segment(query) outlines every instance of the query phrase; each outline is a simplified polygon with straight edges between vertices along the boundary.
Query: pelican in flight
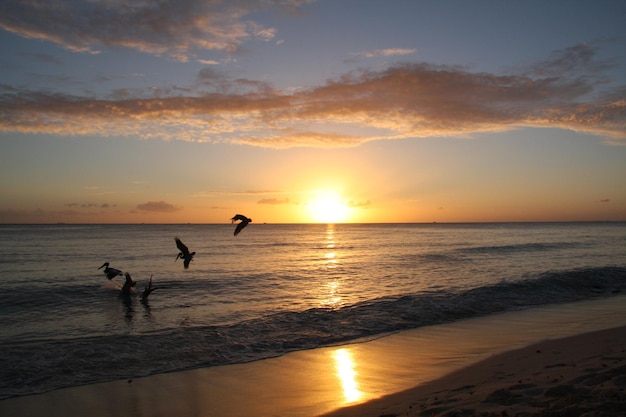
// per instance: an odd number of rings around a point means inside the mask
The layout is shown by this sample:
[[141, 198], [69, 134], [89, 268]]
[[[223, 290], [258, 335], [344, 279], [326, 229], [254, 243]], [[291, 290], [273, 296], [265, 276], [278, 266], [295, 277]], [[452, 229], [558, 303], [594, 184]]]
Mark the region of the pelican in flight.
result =
[[183, 259], [184, 263], [184, 269], [188, 269], [189, 265], [193, 258], [196, 252], [191, 252], [190, 254], [188, 247], [182, 243], [180, 239], [176, 237], [175, 239], [176, 243], [177, 246], [180, 251], [175, 260], [175, 261], [180, 258]]
[[238, 223], [234, 232], [234, 236], [236, 236], [240, 233], [243, 228], [247, 226], [251, 221], [252, 223], [252, 219], [240, 214], [236, 214], [232, 219], [231, 217], [231, 223], [233, 223], [239, 219], [240, 223]]
[[136, 284], [136, 282], [132, 280], [131, 276], [127, 271], [125, 274], [125, 282], [121, 290], [121, 294], [127, 296], [131, 294], [132, 289]]
[[155, 287], [153, 287], [152, 278], [153, 277], [151, 274], [150, 280], [148, 286], [145, 286], [142, 294], [141, 297], [142, 300], [147, 301], [148, 296], [155, 290], [159, 288]]
[[109, 267], [109, 262], [105, 262], [103, 265], [98, 268], [98, 269], [105, 268], [103, 272], [109, 280], [117, 276], [121, 276], [123, 275], [122, 271], [119, 270], [111, 267]]

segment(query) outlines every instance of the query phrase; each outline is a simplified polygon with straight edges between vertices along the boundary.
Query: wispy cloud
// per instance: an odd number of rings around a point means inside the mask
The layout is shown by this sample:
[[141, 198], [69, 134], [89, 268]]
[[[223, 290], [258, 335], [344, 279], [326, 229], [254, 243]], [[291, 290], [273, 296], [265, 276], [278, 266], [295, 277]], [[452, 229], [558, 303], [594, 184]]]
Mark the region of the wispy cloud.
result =
[[200, 63], [207, 65], [219, 65], [220, 63], [220, 62], [216, 60], [204, 59], [198, 59], [197, 61]]
[[416, 53], [416, 49], [412, 48], [388, 48], [386, 49], [381, 49], [375, 50], [356, 53], [355, 55], [370, 58], [382, 56], [386, 57], [387, 56], [408, 55]]
[[76, 222], [77, 218], [84, 215], [83, 212], [72, 210], [50, 210], [36, 209], [32, 210], [18, 209], [7, 209], [5, 210], [0, 210], [0, 223], [55, 223], [60, 221], [60, 219]]
[[78, 203], [72, 202], [74, 203], [67, 203], [65, 206], [72, 208], [93, 209], [104, 209], [115, 208], [117, 204], [103, 203]]
[[419, 63], [396, 65], [380, 71], [364, 71], [349, 73], [311, 89], [284, 92], [273, 89], [264, 82], [228, 78], [214, 70], [204, 69], [199, 78], [205, 91], [170, 90], [170, 95], [137, 98], [127, 95], [116, 98], [100, 99], [26, 90], [0, 85], [0, 131], [65, 135], [137, 136], [143, 138], [173, 139], [189, 141], [243, 143], [256, 146], [282, 148], [298, 146], [335, 147], [355, 146], [372, 140], [450, 136], [466, 136], [480, 132], [501, 131], [523, 127], [552, 127], [587, 133], [605, 138], [615, 144], [626, 144], [626, 86], [617, 87], [607, 94], [599, 89], [605, 84], [591, 76], [580, 76], [580, 72], [593, 75], [591, 68], [603, 67], [592, 65], [595, 49], [588, 45], [580, 45], [567, 51], [565, 60], [560, 53], [540, 64], [545, 68], [569, 68], [560, 75], [539, 76], [537, 69], [510, 75], [471, 72], [463, 69]]
[[207, 191], [201, 191], [194, 194], [193, 193], [193, 197], [200, 198], [220, 196], [250, 196], [267, 195], [271, 195], [282, 194], [282, 191], [270, 190], [245, 190], [241, 191], [235, 190], [209, 190]]
[[262, 199], [257, 202], [259, 204], [277, 205], [281, 205], [290, 204], [290, 202], [289, 198], [282, 199], [272, 198], [268, 198], [266, 199]]
[[229, 52], [237, 51], [242, 43], [254, 39], [269, 41], [276, 37], [276, 29], [264, 26], [246, 17], [264, 8], [298, 8], [309, 0], [267, 0], [262, 2], [250, 1], [229, 2], [200, 0], [123, 1], [97, 1], [79, 2], [72, 0], [38, 1], [4, 0], [0, 3], [0, 28], [24, 37], [52, 42], [70, 50], [79, 52], [98, 53], [102, 48], [114, 46], [130, 48], [152, 54], [165, 54], [183, 61], [203, 50], [215, 50]]
[[151, 212], [170, 213], [182, 210], [183, 209], [172, 204], [168, 203], [164, 201], [160, 201], [158, 202], [149, 202], [142, 204], [137, 205], [137, 210]]
[[353, 201], [351, 200], [347, 202], [348, 207], [355, 208], [367, 208], [371, 206], [371, 202], [370, 200], [364, 201]]
[[41, 62], [46, 64], [61, 65], [62, 65], [62, 62], [57, 58], [52, 55], [43, 53], [27, 53], [25, 52], [20, 54], [26, 58]]

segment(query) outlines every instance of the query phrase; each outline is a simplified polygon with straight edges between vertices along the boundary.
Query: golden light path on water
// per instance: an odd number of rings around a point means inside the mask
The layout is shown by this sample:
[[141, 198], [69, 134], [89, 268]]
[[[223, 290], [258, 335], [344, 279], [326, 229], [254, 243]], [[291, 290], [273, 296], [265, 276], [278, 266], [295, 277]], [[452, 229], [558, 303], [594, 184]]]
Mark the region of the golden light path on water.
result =
[[[325, 267], [327, 271], [331, 271], [337, 268], [339, 264], [339, 260], [338, 255], [335, 250], [335, 224], [328, 224], [326, 231], [326, 249], [324, 256]], [[331, 279], [323, 285], [323, 294], [322, 306], [334, 308], [341, 306], [342, 299], [340, 295], [341, 283], [335, 278]]]

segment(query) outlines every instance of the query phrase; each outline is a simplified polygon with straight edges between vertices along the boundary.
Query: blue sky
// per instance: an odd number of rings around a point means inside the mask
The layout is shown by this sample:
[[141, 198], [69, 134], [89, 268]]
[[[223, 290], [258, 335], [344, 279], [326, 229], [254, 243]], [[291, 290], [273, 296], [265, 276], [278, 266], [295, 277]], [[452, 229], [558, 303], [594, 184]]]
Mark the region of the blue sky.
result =
[[264, 222], [352, 221], [357, 222], [626, 220], [626, 4], [620, 1], [235, 1], [119, 1], [115, 0], [30, 2], [5, 0], [0, 6], [0, 69], [0, 223], [43, 222], [226, 222], [238, 211]]

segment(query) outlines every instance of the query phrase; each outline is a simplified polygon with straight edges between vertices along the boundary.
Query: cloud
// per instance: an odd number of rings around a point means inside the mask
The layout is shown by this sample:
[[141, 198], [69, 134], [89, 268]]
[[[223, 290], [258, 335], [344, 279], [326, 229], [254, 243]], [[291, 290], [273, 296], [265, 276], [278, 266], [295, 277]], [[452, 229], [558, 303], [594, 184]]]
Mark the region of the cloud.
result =
[[262, 199], [257, 202], [258, 204], [279, 205], [290, 204], [290, 202], [289, 198], [282, 199], [272, 198], [268, 198], [266, 199]]
[[369, 58], [383, 56], [408, 55], [416, 53], [416, 49], [410, 48], [411, 49], [403, 48], [388, 48], [386, 49], [381, 49], [363, 52], [357, 53], [355, 55], [363, 56]]
[[525, 127], [559, 128], [599, 136], [614, 144], [626, 144], [626, 86], [616, 86], [608, 94], [600, 89], [606, 84], [589, 76], [579, 76], [581, 71], [592, 75], [594, 48], [582, 45], [552, 58], [553, 65], [544, 64], [544, 68], [570, 67], [560, 75], [538, 76], [535, 69], [511, 75], [472, 72], [460, 68], [417, 63], [395, 65], [379, 71], [364, 70], [345, 74], [316, 87], [294, 91], [279, 91], [271, 88], [267, 83], [241, 79], [231, 79], [208, 67], [201, 71], [198, 82], [211, 91], [193, 91], [173, 90], [157, 97], [133, 97], [129, 95], [106, 99], [65, 95], [58, 93], [25, 90], [0, 84], [0, 131], [34, 134], [123, 136], [152, 139], [234, 143], [265, 147], [284, 148], [300, 146], [317, 147], [350, 147], [369, 141], [446, 136], [466, 137], [476, 133], [502, 131]]
[[59, 59], [52, 55], [44, 53], [28, 53], [24, 52], [19, 55], [21, 55], [26, 58], [29, 58], [40, 62], [46, 64], [61, 65], [62, 63]]
[[604, 199], [602, 199], [597, 202], [599, 203], [610, 203], [611, 200], [608, 198]]
[[533, 73], [540, 76], [560, 76], [565, 73], [579, 73], [584, 70], [587, 73], [597, 73], [611, 67], [612, 63], [603, 61], [597, 61], [595, 58], [599, 49], [599, 44], [594, 42], [590, 43], [585, 42], [573, 46], [558, 50], [552, 52], [549, 58], [536, 64], [531, 67]]
[[219, 65], [220, 63], [219, 61], [207, 59], [198, 59], [197, 61], [200, 63], [207, 65]]
[[68, 203], [64, 205], [71, 208], [77, 208], [90, 209], [97, 208], [102, 209], [115, 208], [116, 206], [115, 204], [105, 203], [81, 203], [71, 202], [73, 203]]
[[151, 212], [170, 213], [182, 210], [182, 208], [173, 205], [169, 203], [162, 201], [157, 202], [149, 202], [142, 204], [137, 205], [137, 210]]
[[125, 47], [151, 54], [160, 55], [164, 54], [185, 62], [198, 51], [213, 50], [228, 52], [237, 51], [242, 43], [255, 39], [270, 42], [276, 35], [276, 28], [266, 27], [248, 19], [249, 15], [267, 8], [296, 9], [309, 2], [309, 0], [267, 0], [263, 2], [249, 1], [230, 2], [199, 0], [171, 0], [149, 1], [136, 0], [122, 1], [85, 1], [79, 2], [71, 0], [37, 1], [3, 0], [0, 4], [0, 28], [26, 38], [39, 39], [55, 43], [67, 49], [78, 52], [97, 53], [104, 47]]
[[208, 191], [201, 191], [194, 194], [193, 193], [193, 197], [200, 198], [212, 197], [219, 196], [234, 196], [249, 195], [253, 196], [257, 195], [278, 194], [282, 194], [282, 192], [274, 190], [246, 190], [242, 191], [222, 190], [210, 190]]
[[6, 209], [4, 210], [0, 210], [0, 223], [57, 223], [61, 221], [77, 222], [75, 221], [85, 215], [81, 212], [73, 210], [50, 210], [36, 209], [32, 210], [16, 209]]
[[355, 202], [351, 200], [347, 202], [348, 207], [355, 208], [367, 208], [371, 206], [371, 202], [370, 200], [364, 201], [360, 202], [362, 201]]

